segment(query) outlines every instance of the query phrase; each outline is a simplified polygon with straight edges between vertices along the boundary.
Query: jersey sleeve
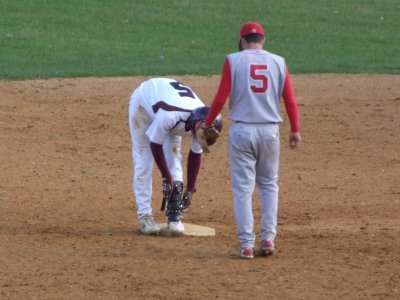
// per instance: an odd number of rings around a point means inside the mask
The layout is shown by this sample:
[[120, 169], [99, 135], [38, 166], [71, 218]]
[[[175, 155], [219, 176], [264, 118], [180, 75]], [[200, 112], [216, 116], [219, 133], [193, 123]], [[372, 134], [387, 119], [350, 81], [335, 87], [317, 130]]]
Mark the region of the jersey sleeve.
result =
[[291, 82], [290, 75], [289, 71], [287, 67], [285, 67], [286, 72], [286, 76], [282, 95], [284, 102], [285, 108], [290, 122], [291, 128], [291, 132], [298, 132], [300, 131], [299, 120], [299, 115], [297, 103], [293, 90]]
[[201, 146], [197, 139], [193, 136], [191, 142], [191, 144], [190, 149], [196, 154], [201, 154], [203, 151]]
[[157, 144], [164, 144], [169, 135], [171, 130], [172, 130], [179, 120], [179, 115], [174, 112], [168, 112], [160, 109], [156, 114], [154, 119], [152, 123], [148, 129], [147, 129], [146, 133], [150, 141]]
[[220, 84], [214, 99], [211, 104], [210, 110], [206, 119], [205, 124], [208, 128], [212, 124], [215, 119], [222, 110], [229, 95], [231, 88], [231, 76], [230, 65], [228, 57], [226, 57], [223, 67]]

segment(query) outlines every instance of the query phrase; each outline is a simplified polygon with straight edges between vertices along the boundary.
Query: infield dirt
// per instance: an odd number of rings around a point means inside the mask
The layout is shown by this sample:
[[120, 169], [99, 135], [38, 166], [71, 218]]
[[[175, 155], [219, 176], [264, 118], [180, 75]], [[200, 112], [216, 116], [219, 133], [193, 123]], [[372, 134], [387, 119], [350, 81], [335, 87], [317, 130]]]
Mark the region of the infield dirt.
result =
[[[132, 174], [131, 148], [128, 124], [128, 103], [131, 92], [147, 77], [60, 79], [25, 81], [0, 81], [0, 299], [396, 299], [400, 298], [400, 75], [323, 75], [291, 75], [300, 110], [303, 142], [298, 150], [290, 150], [287, 146], [288, 120], [281, 125], [280, 205], [275, 255], [249, 261], [238, 259], [239, 246], [235, 233], [227, 149], [229, 124], [226, 105], [223, 111], [225, 125], [220, 139], [210, 154], [204, 155], [193, 205], [184, 215], [184, 222], [216, 228], [216, 237], [147, 237], [139, 234], [131, 186]], [[219, 76], [202, 77], [176, 76], [178, 80], [192, 87], [206, 104], [210, 103], [219, 83]], [[153, 208], [157, 222], [165, 222], [165, 217], [159, 210], [161, 202], [161, 179], [155, 167]], [[255, 192], [254, 207], [257, 232], [260, 224], [260, 205]], [[185, 140], [182, 148], [186, 163], [189, 142]]]

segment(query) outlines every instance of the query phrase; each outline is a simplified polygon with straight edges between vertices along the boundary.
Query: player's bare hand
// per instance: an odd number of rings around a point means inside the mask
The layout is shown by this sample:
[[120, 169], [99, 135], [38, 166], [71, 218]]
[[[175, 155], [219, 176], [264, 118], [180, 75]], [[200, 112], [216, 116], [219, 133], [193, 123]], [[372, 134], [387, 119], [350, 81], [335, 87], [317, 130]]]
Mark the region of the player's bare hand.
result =
[[289, 147], [292, 149], [297, 148], [299, 145], [301, 141], [301, 136], [299, 132], [290, 132], [289, 137]]
[[180, 207], [182, 211], [186, 211], [190, 205], [192, 201], [193, 193], [193, 192], [186, 190], [183, 195], [180, 205]]

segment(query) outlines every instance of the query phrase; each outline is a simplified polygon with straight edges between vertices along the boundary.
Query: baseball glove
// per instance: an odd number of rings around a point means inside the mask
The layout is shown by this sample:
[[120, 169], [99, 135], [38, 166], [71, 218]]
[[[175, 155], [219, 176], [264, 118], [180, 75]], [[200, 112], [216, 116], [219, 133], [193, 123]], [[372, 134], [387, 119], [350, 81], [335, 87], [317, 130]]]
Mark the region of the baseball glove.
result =
[[218, 131], [213, 125], [209, 127], [205, 127], [205, 122], [199, 122], [199, 123], [196, 127], [196, 136], [204, 152], [208, 153], [210, 152], [209, 147], [209, 145], [213, 144], [215, 141], [220, 135]]

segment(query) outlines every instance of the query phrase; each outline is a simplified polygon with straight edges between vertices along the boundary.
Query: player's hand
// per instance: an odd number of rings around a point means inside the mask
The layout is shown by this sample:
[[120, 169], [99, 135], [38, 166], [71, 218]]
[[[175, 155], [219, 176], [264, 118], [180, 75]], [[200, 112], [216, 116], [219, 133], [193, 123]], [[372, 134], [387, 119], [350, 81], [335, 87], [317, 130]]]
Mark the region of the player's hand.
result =
[[193, 192], [186, 190], [183, 195], [180, 205], [181, 212], [182, 211], [186, 211], [191, 204], [193, 195]]
[[299, 132], [290, 132], [289, 137], [289, 147], [292, 149], [297, 148], [299, 145], [301, 141], [301, 136]]
[[162, 199], [161, 211], [164, 211], [166, 203], [168, 202], [171, 197], [174, 187], [174, 182], [171, 180], [163, 179], [162, 185], [163, 201]]
[[171, 180], [163, 179], [162, 186], [162, 190], [164, 195], [168, 198], [172, 192], [172, 191], [174, 184], [173, 180]]

